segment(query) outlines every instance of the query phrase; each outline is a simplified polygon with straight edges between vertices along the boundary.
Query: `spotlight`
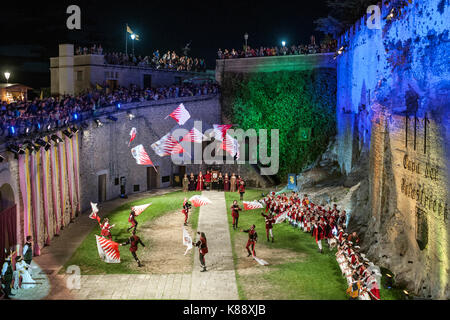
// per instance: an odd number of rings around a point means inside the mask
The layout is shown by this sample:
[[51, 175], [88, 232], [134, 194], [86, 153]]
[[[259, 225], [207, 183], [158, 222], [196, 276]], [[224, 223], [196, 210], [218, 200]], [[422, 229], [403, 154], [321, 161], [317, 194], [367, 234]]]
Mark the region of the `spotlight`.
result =
[[97, 125], [97, 127], [102, 127], [103, 125], [103, 123], [98, 119], [96, 119], [94, 120]]
[[10, 130], [11, 135], [15, 135], [16, 131], [15, 127], [13, 125], [12, 127], [11, 125]]
[[0, 157], [0, 163], [1, 163], [6, 160], [5, 157], [4, 158], [1, 154]]
[[130, 121], [134, 119], [135, 117], [136, 116], [131, 113], [127, 113], [127, 115]]
[[390, 12], [385, 18], [385, 20], [390, 21], [395, 17], [396, 12], [395, 8], [392, 8]]
[[79, 118], [79, 116], [76, 112], [73, 116], [73, 118], [76, 122]]
[[14, 154], [16, 159], [17, 159], [19, 154], [23, 154], [26, 152], [23, 149], [16, 145], [12, 145], [12, 144], [7, 147], [7, 149], [8, 151]]
[[64, 129], [63, 134], [69, 138], [69, 139], [73, 137], [73, 134], [67, 130], [65, 130]]
[[39, 139], [35, 141], [39, 146], [44, 147], [47, 152], [50, 149], [51, 145], [47, 142], [41, 139]]
[[121, 109], [121, 104], [119, 102], [117, 105], [117, 109]]
[[47, 127], [47, 131], [50, 131], [51, 129], [51, 125], [50, 123]]
[[51, 138], [55, 143], [56, 144], [61, 143], [59, 142], [63, 142], [63, 141], [60, 137], [56, 135], [52, 135]]
[[34, 145], [30, 140], [26, 140], [25, 142], [24, 140], [24, 145], [26, 145], [26, 147], [31, 153], [35, 151], [36, 150]]
[[347, 45], [342, 45], [344, 46], [341, 46], [335, 54], [333, 58], [335, 59], [339, 56], [344, 53], [347, 47]]
[[115, 122], [118, 120], [116, 117], [110, 115], [106, 118], [109, 120]]

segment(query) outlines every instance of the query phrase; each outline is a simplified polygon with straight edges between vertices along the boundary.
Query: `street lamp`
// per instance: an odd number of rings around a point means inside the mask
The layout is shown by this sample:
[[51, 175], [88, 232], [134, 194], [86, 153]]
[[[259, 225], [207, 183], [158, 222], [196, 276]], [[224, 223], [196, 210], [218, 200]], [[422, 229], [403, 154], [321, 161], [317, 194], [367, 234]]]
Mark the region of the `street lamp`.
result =
[[8, 84], [9, 79], [11, 74], [9, 72], [5, 72], [4, 75], [6, 79], [6, 80]]
[[134, 55], [134, 40], [136, 39], [136, 35], [134, 34], [133, 34], [132, 33], [131, 38], [133, 41], [132, 40], [132, 45], [133, 57]]
[[247, 32], [244, 34], [245, 43], [245, 47], [247, 48], [247, 44], [248, 38], [249, 36]]

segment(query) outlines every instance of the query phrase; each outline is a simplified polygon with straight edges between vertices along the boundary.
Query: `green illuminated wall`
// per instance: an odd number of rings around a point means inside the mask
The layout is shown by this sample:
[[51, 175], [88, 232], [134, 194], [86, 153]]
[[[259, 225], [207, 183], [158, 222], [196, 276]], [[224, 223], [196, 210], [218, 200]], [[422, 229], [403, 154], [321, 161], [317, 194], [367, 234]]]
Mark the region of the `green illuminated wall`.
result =
[[[252, 128], [257, 130], [262, 129], [280, 129], [280, 170], [278, 175], [280, 178], [285, 177], [287, 173], [298, 173], [305, 167], [313, 162], [325, 151], [331, 137], [336, 135], [336, 69], [324, 69], [326, 68], [303, 71], [284, 71], [265, 73], [224, 73], [222, 85], [222, 109], [225, 117], [234, 124], [245, 130]], [[308, 142], [303, 141], [300, 130], [302, 128], [311, 128], [311, 136]]]

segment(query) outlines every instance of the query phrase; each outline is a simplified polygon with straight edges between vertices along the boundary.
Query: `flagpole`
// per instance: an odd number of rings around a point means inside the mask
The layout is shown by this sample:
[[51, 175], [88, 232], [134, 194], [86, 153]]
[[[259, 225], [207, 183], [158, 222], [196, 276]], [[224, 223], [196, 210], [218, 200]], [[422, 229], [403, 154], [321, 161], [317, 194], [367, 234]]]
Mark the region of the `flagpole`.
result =
[[128, 32], [128, 24], [126, 24], [126, 56], [127, 54], [127, 46]]

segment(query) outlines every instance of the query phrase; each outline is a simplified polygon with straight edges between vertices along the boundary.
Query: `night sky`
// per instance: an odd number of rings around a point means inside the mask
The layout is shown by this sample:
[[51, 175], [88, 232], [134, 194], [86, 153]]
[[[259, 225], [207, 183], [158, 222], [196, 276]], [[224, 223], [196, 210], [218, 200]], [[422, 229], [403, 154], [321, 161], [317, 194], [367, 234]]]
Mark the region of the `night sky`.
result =
[[[244, 42], [243, 36], [246, 31], [249, 35], [249, 45], [254, 47], [279, 45], [283, 39], [289, 44], [309, 43], [310, 34], [315, 34], [318, 40], [322, 36], [315, 30], [313, 20], [327, 15], [326, 0], [302, 1], [187, 1], [182, 2], [153, 0], [149, 1], [136, 0], [134, 1], [65, 1], [51, 2], [39, 1], [19, 6], [16, 2], [10, 1], [1, 4], [3, 13], [0, 22], [2, 37], [0, 44], [0, 70], [1, 74], [8, 69], [12, 74], [10, 82], [19, 82], [36, 88], [48, 87], [50, 83], [49, 66], [49, 57], [58, 55], [58, 43], [72, 43], [76, 45], [87, 46], [100, 43], [105, 51], [125, 51], [125, 28], [126, 22], [142, 40], [135, 43], [135, 53], [139, 55], [151, 55], [156, 48], [161, 51], [174, 50], [181, 54], [181, 49], [191, 40], [191, 56], [207, 58], [208, 69], [214, 69], [217, 48], [241, 49]], [[72, 4], [80, 5], [82, 18], [82, 31], [69, 31], [66, 27], [67, 14], [65, 9]]]

